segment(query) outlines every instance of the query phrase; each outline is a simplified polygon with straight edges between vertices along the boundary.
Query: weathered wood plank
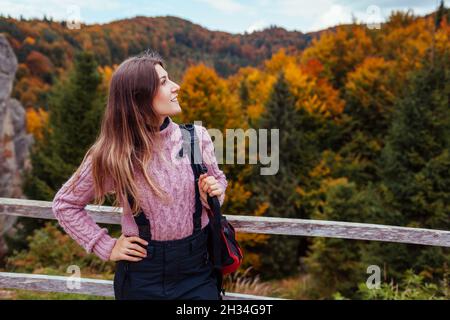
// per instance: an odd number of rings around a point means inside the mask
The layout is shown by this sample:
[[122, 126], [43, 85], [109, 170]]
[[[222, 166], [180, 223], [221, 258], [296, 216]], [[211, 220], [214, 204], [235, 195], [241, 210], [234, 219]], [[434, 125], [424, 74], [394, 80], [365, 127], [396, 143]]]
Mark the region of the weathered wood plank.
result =
[[[269, 217], [260, 217], [237, 215], [224, 215], [231, 222], [238, 232], [286, 235], [298, 236], [327, 237], [360, 240], [381, 241], [450, 247], [450, 231], [415, 228], [348, 222], [301, 219], [293, 219]], [[23, 216], [32, 218], [55, 219], [51, 207], [51, 202], [22, 199], [0, 198], [0, 214]], [[89, 205], [85, 208], [97, 223], [120, 224], [120, 217], [123, 209], [106, 206], [95, 206]]]
[[413, 228], [373, 224], [333, 221], [317, 220], [262, 217], [236, 216], [227, 216], [227, 219], [232, 222], [237, 231], [242, 231], [252, 233], [289, 235], [302, 236], [325, 237], [349, 239], [391, 242], [415, 244], [450, 247], [450, 231], [418, 228]]
[[[9, 198], [0, 198], [0, 214], [4, 214], [18, 216], [33, 218], [52, 219], [56, 219], [52, 211], [52, 202], [46, 201]], [[117, 224], [121, 223], [120, 219], [122, 212], [122, 208], [118, 207], [89, 205], [85, 209], [94, 219], [98, 223]]]
[[16, 273], [0, 272], [0, 288], [18, 289], [22, 289], [36, 291], [55, 292], [72, 293], [85, 294], [114, 297], [112, 281], [95, 279], [80, 278], [80, 289], [71, 289], [69, 282], [73, 280], [70, 277], [60, 276], [42, 275], [34, 274]]
[[[80, 283], [79, 288], [73, 288], [76, 287], [72, 285], [74, 278], [62, 276], [40, 275], [34, 274], [14, 273], [0, 272], [0, 288], [7, 289], [22, 289], [35, 291], [54, 292], [85, 294], [109, 297], [114, 297], [113, 281], [87, 278], [79, 278]], [[282, 299], [260, 296], [227, 292], [223, 300], [282, 300]]]

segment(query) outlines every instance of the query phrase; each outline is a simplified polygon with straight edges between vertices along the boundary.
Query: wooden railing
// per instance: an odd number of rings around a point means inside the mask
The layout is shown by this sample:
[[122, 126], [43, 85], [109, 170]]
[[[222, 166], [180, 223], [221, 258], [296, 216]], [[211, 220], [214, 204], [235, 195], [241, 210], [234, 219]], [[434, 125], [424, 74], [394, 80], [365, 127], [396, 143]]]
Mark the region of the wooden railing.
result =
[[[404, 243], [435, 246], [450, 247], [450, 231], [403, 227], [373, 224], [303, 219], [295, 219], [233, 215], [225, 215], [228, 221], [232, 223], [237, 232], [299, 236], [326, 237], [336, 238]], [[71, 277], [13, 273], [0, 272], [0, 288], [7, 288], [57, 292], [88, 294], [113, 297], [113, 281], [82, 278], [79, 289], [67, 285], [68, 281], [74, 281]], [[6, 198], [0, 198], [0, 214], [27, 217], [32, 218], [55, 219], [52, 209], [52, 203], [47, 201]], [[97, 223], [114, 224], [120, 224], [122, 209], [106, 206], [97, 206], [89, 205], [85, 208]], [[228, 300], [239, 299], [275, 299], [277, 298], [248, 295], [227, 292], [224, 298]]]

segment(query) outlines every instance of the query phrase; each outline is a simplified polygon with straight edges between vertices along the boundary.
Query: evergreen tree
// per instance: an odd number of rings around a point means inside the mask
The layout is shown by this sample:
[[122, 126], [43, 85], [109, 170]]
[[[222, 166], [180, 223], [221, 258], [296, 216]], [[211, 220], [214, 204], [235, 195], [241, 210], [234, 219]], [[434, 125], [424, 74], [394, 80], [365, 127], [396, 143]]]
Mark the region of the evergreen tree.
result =
[[391, 62], [388, 62], [381, 58], [375, 58], [369, 57], [352, 72], [348, 74], [344, 94], [346, 104], [340, 122], [343, 133], [343, 146], [338, 153], [356, 167], [347, 176], [359, 186], [365, 185], [369, 182], [375, 182], [379, 180], [379, 169], [376, 165], [375, 159], [379, 158], [383, 143], [390, 125], [393, 106], [399, 87], [396, 71]]
[[[315, 120], [304, 109], [296, 110], [294, 98], [290, 91], [283, 73], [280, 73], [269, 98], [265, 112], [260, 119], [260, 129], [268, 129], [268, 134], [270, 138], [270, 129], [279, 129], [279, 143], [275, 151], [270, 148], [272, 142], [268, 142], [268, 155], [279, 150], [279, 171], [274, 175], [261, 175], [262, 164], [255, 165], [255, 170], [250, 183], [253, 195], [249, 206], [255, 208], [262, 203], [268, 203], [269, 207], [265, 213], [265, 216], [289, 218], [305, 218], [306, 214], [300, 207], [296, 206], [296, 188], [307, 174], [311, 168], [313, 162], [317, 157], [317, 140], [314, 135]], [[297, 237], [276, 235], [270, 238], [267, 244], [260, 248], [262, 276], [269, 278], [285, 276], [297, 272], [300, 244], [306, 240]]]
[[[436, 61], [425, 61], [422, 69], [412, 75], [410, 83], [407, 87], [404, 97], [399, 101], [392, 125], [380, 162], [383, 169], [383, 182], [387, 188], [391, 204], [401, 215], [397, 222], [398, 225], [446, 230], [450, 229], [450, 160], [449, 156], [450, 140], [450, 110], [449, 106], [450, 88], [450, 55], [432, 57]], [[429, 247], [413, 245], [405, 245], [389, 244], [382, 246], [372, 244], [374, 256], [382, 256], [390, 271], [391, 276], [400, 276], [408, 268], [412, 268], [417, 272], [425, 272], [430, 277], [441, 277], [443, 270], [444, 264], [450, 262], [448, 250], [441, 247]]]
[[[310, 298], [331, 297], [336, 291], [353, 298], [359, 282], [365, 282], [367, 276], [366, 269], [368, 265], [374, 264], [369, 259], [365, 259], [363, 250], [367, 242], [355, 240], [332, 238], [314, 238], [309, 254], [305, 259], [308, 274], [312, 275], [313, 283]], [[327, 190], [325, 204], [322, 212], [317, 212], [313, 215], [314, 219], [333, 221], [360, 222], [364, 223], [376, 221], [378, 217], [382, 217], [385, 212], [376, 190], [372, 184], [360, 191], [354, 182], [345, 181], [336, 184]]]
[[42, 143], [38, 144], [32, 154], [32, 164], [33, 168], [31, 180], [27, 182], [26, 194], [34, 199], [51, 200], [55, 193], [79, 165], [87, 150], [92, 144], [97, 136], [104, 107], [105, 96], [100, 87], [101, 79], [97, 69], [97, 65], [91, 53], [84, 52], [77, 55], [75, 59], [74, 68], [66, 79], [56, 84], [49, 97], [51, 107], [48, 126], [45, 131], [45, 138]]
[[61, 82], [55, 89], [50, 99], [50, 103], [53, 107], [50, 115], [50, 127], [53, 132], [53, 138], [55, 141], [56, 153], [67, 163], [78, 166], [90, 145], [94, 142], [99, 130], [101, 117], [104, 110], [105, 94], [100, 92], [101, 77], [97, 70], [97, 64], [92, 53], [80, 53], [76, 58], [74, 71], [71, 73], [67, 82]]
[[[44, 131], [44, 138], [33, 146], [30, 154], [32, 166], [31, 170], [25, 174], [23, 189], [29, 199], [51, 201], [57, 191], [76, 169], [81, 162], [87, 150], [94, 142], [100, 126], [101, 117], [104, 109], [105, 93], [100, 91], [101, 78], [97, 70], [97, 65], [92, 54], [84, 52], [76, 56], [73, 70], [69, 72], [67, 79], [60, 80], [52, 90], [49, 98], [51, 107], [49, 121]], [[12, 239], [8, 239], [10, 249], [26, 248], [26, 237], [35, 229], [44, 225], [45, 220], [19, 218], [17, 224], [21, 231]]]
[[[395, 197], [395, 201], [399, 209], [404, 212], [402, 224], [414, 224], [419, 226], [432, 228], [445, 227], [429, 223], [429, 215], [423, 215], [423, 207], [416, 198], [422, 190], [418, 187], [418, 183], [424, 180], [424, 175], [432, 178], [423, 171], [433, 164], [429, 162], [442, 160], [441, 164], [445, 165], [445, 157], [441, 154], [450, 147], [450, 111], [449, 106], [450, 84], [450, 71], [449, 56], [445, 60], [437, 61], [434, 67], [427, 64], [413, 76], [410, 84], [405, 93], [404, 98], [399, 101], [396, 114], [382, 154], [381, 164], [383, 168], [384, 182]], [[439, 181], [440, 177], [435, 176], [434, 187], [446, 185], [445, 181]], [[450, 190], [441, 190], [449, 192]]]
[[446, 20], [450, 22], [450, 20], [449, 9], [445, 8], [444, 0], [441, 0], [440, 4], [437, 10], [436, 15], [435, 23], [436, 29], [438, 29], [443, 19], [448, 19]]
[[[327, 191], [323, 212], [316, 212], [313, 218], [337, 221], [346, 221], [417, 227], [448, 230], [450, 226], [450, 110], [449, 106], [450, 88], [450, 61], [448, 56], [436, 56], [437, 61], [425, 61], [422, 69], [411, 75], [409, 83], [400, 99], [396, 101], [393, 119], [380, 160], [374, 164], [382, 169], [382, 183], [374, 185], [371, 181], [367, 186], [359, 184], [360, 191], [354, 183], [337, 185]], [[365, 282], [367, 265], [378, 265], [383, 271], [383, 280], [401, 282], [406, 270], [411, 269], [430, 280], [440, 281], [445, 270], [445, 264], [450, 262], [447, 248], [371, 241], [366, 242], [335, 239], [319, 239], [314, 239], [310, 254], [306, 260], [309, 272], [313, 275], [316, 292], [328, 297], [336, 291], [355, 298], [357, 282]]]

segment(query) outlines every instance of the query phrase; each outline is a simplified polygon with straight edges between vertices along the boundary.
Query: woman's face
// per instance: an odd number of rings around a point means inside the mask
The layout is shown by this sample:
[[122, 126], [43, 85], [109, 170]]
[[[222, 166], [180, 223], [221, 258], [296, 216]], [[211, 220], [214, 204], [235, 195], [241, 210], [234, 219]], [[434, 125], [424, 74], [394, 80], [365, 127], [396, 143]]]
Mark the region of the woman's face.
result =
[[161, 65], [157, 64], [156, 63], [155, 68], [158, 74], [160, 83], [157, 93], [153, 101], [153, 108], [160, 118], [161, 125], [166, 116], [171, 116], [177, 114], [181, 112], [181, 108], [176, 97], [177, 97], [180, 86], [167, 78], [169, 77], [167, 73]]

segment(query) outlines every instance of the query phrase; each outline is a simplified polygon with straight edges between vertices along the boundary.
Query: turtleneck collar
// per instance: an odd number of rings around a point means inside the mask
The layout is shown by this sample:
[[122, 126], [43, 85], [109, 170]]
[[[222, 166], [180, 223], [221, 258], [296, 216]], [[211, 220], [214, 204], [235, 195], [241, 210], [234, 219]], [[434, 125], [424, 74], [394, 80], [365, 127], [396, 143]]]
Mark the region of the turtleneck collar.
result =
[[170, 121], [169, 117], [167, 115], [164, 120], [162, 125], [160, 127], [160, 131], [164, 130], [168, 125]]
[[160, 136], [165, 137], [171, 134], [177, 126], [168, 115], [164, 120], [162, 125], [160, 126], [160, 130], [159, 132]]

